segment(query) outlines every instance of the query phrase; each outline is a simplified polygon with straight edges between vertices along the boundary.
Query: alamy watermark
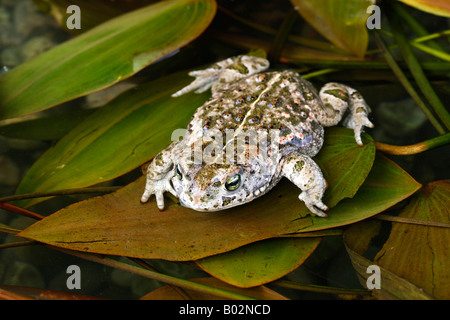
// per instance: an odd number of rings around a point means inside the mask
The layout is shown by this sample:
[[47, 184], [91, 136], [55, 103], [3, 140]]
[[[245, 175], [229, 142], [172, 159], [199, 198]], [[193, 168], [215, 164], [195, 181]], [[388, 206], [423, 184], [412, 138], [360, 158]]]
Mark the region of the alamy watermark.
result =
[[369, 265], [367, 268], [366, 273], [371, 275], [367, 277], [366, 283], [366, 287], [370, 290], [377, 289], [381, 289], [381, 274], [380, 267], [376, 265]]
[[[77, 5], [71, 5], [66, 8], [66, 13], [71, 15], [66, 19], [66, 24], [67, 28], [71, 30], [76, 29], [81, 29], [81, 8]], [[379, 6], [375, 5], [371, 5], [367, 7], [366, 13], [372, 14], [368, 18], [366, 22], [367, 28], [371, 30], [374, 29], [381, 29], [381, 11]]]
[[69, 290], [77, 289], [81, 289], [81, 270], [79, 266], [77, 265], [71, 265], [67, 267], [66, 273], [71, 275], [66, 279], [66, 285]]
[[67, 7], [66, 13], [71, 14], [67, 19], [66, 21], [66, 25], [69, 30], [77, 29], [81, 29], [81, 10], [79, 6], [75, 5], [71, 5]]
[[371, 14], [366, 21], [366, 27], [371, 30], [374, 29], [381, 29], [381, 11], [379, 6], [375, 5], [369, 5], [366, 11], [369, 14]]

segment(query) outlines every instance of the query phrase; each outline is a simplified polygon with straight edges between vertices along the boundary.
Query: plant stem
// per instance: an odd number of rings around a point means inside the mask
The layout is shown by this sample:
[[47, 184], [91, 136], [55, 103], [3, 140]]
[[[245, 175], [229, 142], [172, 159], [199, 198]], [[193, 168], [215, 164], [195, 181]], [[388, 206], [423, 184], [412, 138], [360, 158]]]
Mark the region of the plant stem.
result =
[[375, 216], [373, 216], [373, 219], [394, 222], [411, 224], [420, 225], [431, 227], [435, 227], [450, 228], [450, 224], [448, 223], [434, 221], [430, 221], [414, 219], [402, 217], [395, 216], [391, 216], [386, 214], [379, 214]]
[[425, 141], [416, 144], [405, 146], [396, 146], [382, 143], [378, 142], [375, 142], [376, 149], [385, 153], [395, 155], [408, 155], [417, 154], [443, 145], [450, 144], [450, 132], [445, 134]]
[[329, 68], [327, 69], [323, 69], [312, 72], [311, 72], [307, 74], [302, 75], [302, 78], [307, 79], [308, 79], [319, 76], [325, 74], [332, 73], [338, 71], [337, 69], [333, 69]]
[[[344, 51], [336, 47], [328, 42], [310, 39], [293, 35], [288, 36], [289, 41], [294, 43], [329, 52], [334, 52], [336, 53], [349, 54]], [[240, 17], [224, 7], [218, 6], [219, 10], [237, 21], [249, 27], [269, 35], [276, 35], [277, 31], [271, 28], [266, 25], [260, 24]]]
[[19, 214], [23, 216], [29, 217], [38, 220], [40, 220], [44, 218], [45, 217], [38, 214], [20, 207], [8, 203], [2, 202], [0, 202], [0, 208], [10, 212]]
[[[450, 55], [444, 51], [438, 49], [434, 46], [431, 45], [431, 43], [427, 45], [423, 45], [422, 42], [426, 42], [439, 37], [446, 37], [450, 36], [450, 30], [447, 30], [439, 32], [425, 35], [409, 41], [410, 45], [422, 51], [439, 58], [445, 61], [450, 61]], [[366, 51], [366, 55], [372, 55], [381, 51], [378, 49], [374, 49]], [[388, 31], [384, 30], [380, 30], [380, 32], [390, 37], [394, 37], [392, 33]], [[389, 51], [390, 50], [398, 48], [398, 44], [393, 44], [388, 46]]]
[[[395, 9], [398, 16], [401, 20], [405, 21], [414, 33], [419, 36], [428, 36], [428, 32], [427, 31], [408, 11], [405, 7], [401, 6], [397, 6]], [[433, 48], [433, 49], [438, 50], [444, 53], [444, 49], [436, 42], [432, 41], [429, 46]]]
[[313, 292], [323, 293], [336, 294], [343, 294], [364, 295], [370, 295], [369, 291], [362, 289], [355, 289], [339, 288], [322, 286], [306, 284], [301, 284], [293, 281], [281, 280], [277, 280], [269, 284], [280, 287], [306, 291]]
[[395, 60], [392, 56], [382, 40], [378, 32], [374, 32], [375, 40], [377, 44], [383, 53], [386, 60], [395, 74], [406, 90], [419, 106], [437, 131], [441, 134], [445, 133], [444, 129], [439, 122], [425, 104], [422, 100], [398, 65]]
[[[392, 12], [388, 11], [388, 18], [395, 38], [399, 46], [404, 59], [423, 94], [425, 96], [435, 112], [442, 121], [447, 129], [447, 131], [450, 130], [450, 114], [445, 108], [426, 77], [420, 64], [417, 60], [402, 29], [400, 22], [397, 17], [392, 16]], [[400, 9], [398, 3], [391, 3], [397, 14]]]
[[269, 60], [274, 61], [278, 61], [285, 44], [288, 38], [290, 32], [299, 14], [292, 8], [284, 19], [282, 24], [278, 30], [276, 34], [275, 39], [273, 40], [271, 48], [268, 54]]
[[115, 191], [120, 188], [116, 186], [117, 187], [101, 187], [79, 188], [67, 189], [59, 190], [44, 192], [39, 192], [27, 194], [9, 196], [0, 198], [0, 202], [7, 202], [26, 199], [35, 198], [54, 196], [67, 195], [81, 194], [94, 193], [106, 193]]
[[114, 268], [163, 282], [169, 284], [191, 290], [198, 291], [204, 293], [229, 299], [250, 300], [254, 300], [255, 298], [247, 296], [237, 293], [204, 285], [170, 276], [135, 266], [95, 254], [81, 252], [54, 247], [56, 250], [87, 260], [105, 265]]

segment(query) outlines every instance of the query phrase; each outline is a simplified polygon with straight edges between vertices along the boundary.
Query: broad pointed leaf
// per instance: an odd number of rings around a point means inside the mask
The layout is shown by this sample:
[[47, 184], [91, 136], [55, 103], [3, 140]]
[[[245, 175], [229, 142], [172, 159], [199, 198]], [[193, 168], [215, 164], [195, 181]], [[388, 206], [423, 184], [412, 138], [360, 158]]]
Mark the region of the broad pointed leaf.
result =
[[217, 278], [227, 283], [240, 287], [248, 288], [264, 284], [275, 280], [291, 272], [304, 262], [308, 256], [312, 253], [320, 242], [321, 238], [277, 238], [273, 239], [269, 239], [247, 245], [226, 253], [209, 257], [196, 261], [196, 264], [205, 271]]
[[368, 37], [366, 23], [368, 17], [367, 8], [374, 3], [370, 0], [291, 0], [292, 3], [303, 18], [325, 37], [338, 47], [346, 51], [354, 54], [360, 57], [364, 56], [368, 42]]
[[131, 76], [149, 64], [188, 43], [201, 34], [214, 17], [216, 6], [214, 0], [170, 0], [157, 3], [120, 16], [94, 28], [81, 35], [50, 50], [6, 73], [0, 80], [0, 119], [10, 118], [36, 112], [104, 88]]
[[410, 196], [422, 186], [393, 162], [381, 154], [377, 154], [374, 164], [366, 180], [352, 199], [344, 199], [328, 213], [329, 217], [325, 219], [314, 217], [310, 218], [312, 221], [312, 225], [302, 230], [302, 232], [306, 232], [320, 230], [353, 223], [365, 219], [383, 211]]
[[368, 272], [369, 268], [374, 265], [379, 267], [379, 274], [380, 278], [378, 280], [380, 285], [379, 289], [373, 289], [373, 294], [380, 299], [423, 300], [428, 300], [433, 298], [425, 293], [421, 288], [391, 272], [365, 257], [364, 254], [367, 249], [372, 238], [378, 234], [380, 225], [379, 221], [366, 220], [351, 226], [344, 234], [344, 239], [347, 251], [352, 262], [353, 267], [357, 273], [361, 283], [367, 289], [367, 280], [372, 284], [374, 280], [368, 278], [373, 276], [373, 271]]
[[[428, 184], [416, 195], [408, 206], [400, 213], [399, 217], [423, 221], [424, 225], [420, 225], [400, 223], [393, 223], [389, 238], [375, 258], [375, 263], [422, 288], [428, 294], [436, 298], [446, 300], [450, 298], [450, 183], [445, 181], [439, 181]], [[440, 222], [447, 223], [448, 227], [438, 227], [426, 225], [427, 222]]]

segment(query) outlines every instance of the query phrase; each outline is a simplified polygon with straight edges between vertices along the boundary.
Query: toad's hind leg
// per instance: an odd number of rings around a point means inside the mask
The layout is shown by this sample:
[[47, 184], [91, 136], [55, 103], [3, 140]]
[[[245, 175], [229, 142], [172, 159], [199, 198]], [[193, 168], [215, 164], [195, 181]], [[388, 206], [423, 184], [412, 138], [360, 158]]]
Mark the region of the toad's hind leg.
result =
[[302, 190], [298, 198], [303, 201], [309, 210], [316, 215], [322, 217], [327, 217], [327, 213], [323, 212], [328, 210], [328, 208], [322, 201], [323, 196], [326, 188], [326, 182], [318, 165], [309, 157], [294, 151], [284, 156], [281, 165], [282, 165], [281, 170], [283, 176], [287, 178]]
[[200, 93], [205, 91], [212, 87], [212, 91], [213, 95], [222, 89], [230, 83], [236, 80], [247, 77], [267, 69], [269, 66], [269, 61], [263, 58], [251, 56], [241, 55], [218, 62], [206, 69], [193, 71], [189, 73], [190, 76], [194, 76], [196, 79], [192, 83], [173, 94], [172, 97], [177, 97], [193, 90], [197, 93]]
[[346, 127], [354, 129], [354, 133], [355, 139], [358, 145], [362, 145], [361, 137], [360, 136], [364, 126], [372, 128], [373, 124], [369, 121], [368, 116], [371, 110], [360, 93], [356, 90], [343, 84], [335, 83], [327, 83], [321, 88], [319, 95], [323, 105], [316, 112], [316, 117], [323, 126], [333, 126], [339, 123], [348, 108], [350, 112], [349, 115], [345, 118], [343, 123]]

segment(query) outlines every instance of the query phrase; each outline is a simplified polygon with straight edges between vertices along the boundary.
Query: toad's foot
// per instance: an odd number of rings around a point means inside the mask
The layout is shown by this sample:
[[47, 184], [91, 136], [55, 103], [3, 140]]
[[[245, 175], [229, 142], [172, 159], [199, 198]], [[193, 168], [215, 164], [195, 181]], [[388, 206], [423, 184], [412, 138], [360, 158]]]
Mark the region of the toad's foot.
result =
[[309, 157], [293, 151], [285, 156], [283, 160], [281, 169], [282, 175], [298, 186], [302, 191], [298, 198], [303, 201], [309, 210], [314, 214], [321, 217], [327, 217], [327, 214], [322, 211], [328, 211], [328, 207], [321, 201], [326, 187], [326, 182], [318, 165]]
[[348, 108], [350, 112], [343, 122], [344, 126], [354, 129], [354, 133], [355, 139], [358, 145], [362, 146], [361, 134], [365, 126], [373, 129], [374, 125], [369, 121], [368, 116], [371, 111], [361, 94], [356, 90], [343, 84], [335, 83], [327, 83], [322, 88], [319, 94], [323, 105], [316, 110], [318, 121], [324, 126], [335, 126], [342, 118]]
[[141, 198], [141, 202], [143, 203], [147, 202], [151, 195], [155, 195], [158, 208], [162, 211], [164, 208], [164, 200], [163, 193], [167, 191], [176, 197], [179, 197], [175, 191], [172, 186], [170, 181], [174, 174], [174, 170], [171, 170], [162, 178], [158, 180], [147, 179], [146, 186], [143, 194]]
[[369, 121], [367, 113], [363, 112], [359, 112], [361, 113], [350, 114], [347, 118], [345, 118], [342, 124], [348, 128], [352, 128], [354, 131], [354, 136], [356, 141], [359, 146], [363, 145], [361, 137], [361, 133], [363, 132], [364, 127], [372, 128], [375, 126]]
[[192, 83], [173, 94], [172, 97], [177, 97], [191, 91], [196, 90], [195, 93], [200, 93], [205, 91], [212, 87], [213, 97], [215, 92], [222, 89], [232, 82], [260, 72], [267, 69], [269, 66], [269, 61], [263, 58], [243, 55], [226, 59], [217, 63], [206, 69], [193, 71], [188, 74], [196, 78]]
[[317, 195], [317, 192], [314, 192], [314, 190], [307, 190], [303, 192], [299, 195], [299, 199], [303, 201], [308, 209], [313, 213], [318, 216], [323, 217], [328, 217], [328, 215], [324, 212], [322, 211], [328, 211], [329, 209], [321, 200]]

